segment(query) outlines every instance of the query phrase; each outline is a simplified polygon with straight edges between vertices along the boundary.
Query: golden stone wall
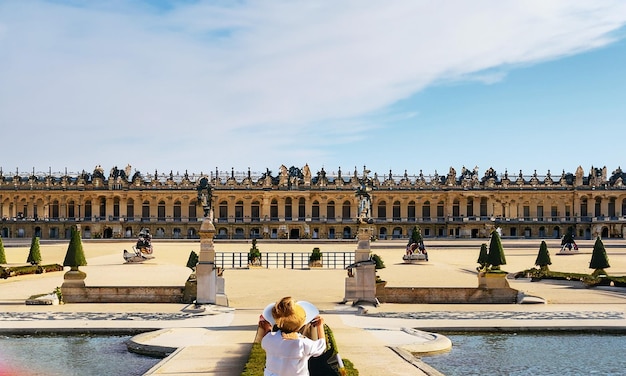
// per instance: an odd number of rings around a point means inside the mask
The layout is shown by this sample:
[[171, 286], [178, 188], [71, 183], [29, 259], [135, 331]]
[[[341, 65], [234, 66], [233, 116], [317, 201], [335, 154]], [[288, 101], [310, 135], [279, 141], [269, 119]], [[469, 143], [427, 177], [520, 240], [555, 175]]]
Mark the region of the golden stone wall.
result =
[[[406, 238], [414, 226], [419, 226], [424, 237], [487, 237], [492, 229], [500, 226], [504, 237], [559, 238], [572, 226], [577, 238], [608, 237], [623, 237], [626, 225], [626, 189], [622, 183], [626, 176], [619, 168], [610, 175], [603, 169], [592, 168], [586, 175], [580, 166], [576, 172], [553, 176], [548, 172], [545, 176], [500, 174], [490, 169], [483, 173], [463, 168], [459, 175], [452, 167], [447, 175], [405, 175], [371, 176], [367, 169], [343, 177], [341, 170], [328, 175], [323, 168], [313, 176], [308, 167], [288, 169], [282, 165], [275, 177], [268, 171], [264, 174], [216, 172], [206, 176], [211, 184], [216, 237], [225, 239], [284, 238], [355, 239], [360, 201], [356, 189], [366, 189], [371, 203], [370, 216], [375, 235], [380, 238]], [[203, 211], [197, 196], [197, 183], [202, 175], [133, 174], [113, 168], [108, 175], [98, 166], [92, 173], [70, 174], [5, 174], [0, 169], [0, 235], [5, 238], [29, 238], [35, 234], [43, 239], [68, 239], [72, 224], [80, 223], [85, 238], [134, 238], [143, 227], [149, 228], [155, 238], [198, 238]]]

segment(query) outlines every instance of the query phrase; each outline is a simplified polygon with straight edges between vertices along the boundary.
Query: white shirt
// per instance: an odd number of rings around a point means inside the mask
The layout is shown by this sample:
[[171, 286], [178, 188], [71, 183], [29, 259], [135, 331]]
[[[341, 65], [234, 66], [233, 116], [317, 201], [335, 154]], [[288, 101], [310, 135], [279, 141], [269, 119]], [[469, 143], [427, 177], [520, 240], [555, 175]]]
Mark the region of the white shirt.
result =
[[300, 335], [297, 339], [286, 339], [282, 338], [281, 331], [276, 332], [271, 332], [264, 336], [261, 343], [262, 347], [266, 352], [266, 364], [264, 372], [264, 376], [309, 376], [308, 359], [313, 356], [320, 356], [326, 349], [326, 343], [324, 337], [315, 341]]

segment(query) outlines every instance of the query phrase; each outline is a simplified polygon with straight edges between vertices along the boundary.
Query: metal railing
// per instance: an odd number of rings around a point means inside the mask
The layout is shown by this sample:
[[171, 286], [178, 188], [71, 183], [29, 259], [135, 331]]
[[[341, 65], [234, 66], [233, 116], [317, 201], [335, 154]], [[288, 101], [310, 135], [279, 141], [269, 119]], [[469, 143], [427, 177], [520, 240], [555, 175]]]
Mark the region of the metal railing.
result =
[[[309, 258], [312, 253], [294, 252], [261, 252], [261, 267], [266, 268], [305, 269], [309, 269]], [[233, 269], [248, 268], [248, 252], [216, 252], [215, 259], [216, 266], [225, 269]], [[355, 257], [355, 252], [322, 252], [322, 268], [327, 269], [344, 269], [349, 265], [354, 263]]]

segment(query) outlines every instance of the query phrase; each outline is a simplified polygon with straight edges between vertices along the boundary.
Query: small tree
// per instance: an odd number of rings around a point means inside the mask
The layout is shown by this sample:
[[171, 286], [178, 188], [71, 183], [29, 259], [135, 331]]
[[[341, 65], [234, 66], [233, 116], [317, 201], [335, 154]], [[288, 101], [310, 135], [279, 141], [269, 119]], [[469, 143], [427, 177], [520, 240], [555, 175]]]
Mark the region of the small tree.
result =
[[261, 263], [261, 253], [259, 249], [257, 247], [257, 242], [256, 238], [252, 238], [252, 246], [250, 250], [248, 256], [248, 262], [256, 265], [260, 265]]
[[371, 260], [375, 262], [375, 269], [382, 269], [386, 267], [382, 259], [379, 255], [375, 254], [372, 254], [371, 259]]
[[535, 265], [540, 267], [541, 270], [545, 270], [545, 271], [549, 270], [548, 265], [551, 265], [551, 261], [548, 248], [546, 242], [542, 241], [540, 245], [539, 251], [535, 262]]
[[490, 266], [491, 270], [500, 270], [500, 266], [506, 264], [506, 261], [500, 237], [497, 230], [493, 230], [491, 233], [491, 237], [488, 254], [487, 261]]
[[28, 262], [32, 265], [38, 265], [41, 263], [42, 257], [41, 259], [40, 246], [39, 237], [35, 236], [33, 236], [31, 242], [30, 250], [28, 255], [27, 262]]
[[414, 226], [412, 230], [411, 237], [410, 237], [407, 245], [409, 245], [409, 246], [414, 243], [419, 244], [423, 243], [423, 237], [422, 237], [420, 228], [418, 226]]
[[479, 256], [477, 261], [479, 265], [478, 270], [485, 270], [488, 265], [488, 252], [487, 243], [482, 243], [480, 251]]
[[322, 255], [321, 251], [319, 247], [314, 247], [310, 256], [309, 259], [310, 262], [322, 260]]
[[563, 237], [561, 242], [561, 246], [563, 246], [567, 244], [573, 244], [574, 242], [574, 240], [573, 227], [569, 227], [566, 233]]
[[84, 252], [81, 239], [80, 234], [76, 226], [71, 226], [71, 237], [63, 264], [63, 266], [70, 266], [72, 271], [78, 270], [78, 267], [87, 265], [87, 263]]
[[196, 271], [196, 267], [199, 259], [198, 254], [194, 251], [192, 250], [189, 256], [186, 266], [192, 270], [194, 272]]
[[2, 237], [0, 237], [0, 264], [6, 264], [7, 262], [4, 247], [2, 239]]
[[589, 268], [594, 269], [593, 275], [607, 274], [603, 270], [610, 267], [607, 254], [604, 246], [599, 236], [598, 236], [594, 244], [591, 261], [590, 262]]

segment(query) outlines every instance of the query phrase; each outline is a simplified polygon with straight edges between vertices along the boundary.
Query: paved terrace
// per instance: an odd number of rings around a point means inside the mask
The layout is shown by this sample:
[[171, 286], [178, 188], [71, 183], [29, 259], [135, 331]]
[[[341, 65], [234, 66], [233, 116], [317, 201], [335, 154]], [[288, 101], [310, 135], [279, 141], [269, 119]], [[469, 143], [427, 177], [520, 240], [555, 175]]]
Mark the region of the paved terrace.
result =
[[[573, 282], [531, 282], [527, 280], [510, 280], [511, 287], [531, 295], [544, 297], [549, 304], [517, 305], [412, 305], [384, 304], [378, 307], [342, 305], [345, 270], [325, 270], [244, 269], [224, 271], [230, 308], [207, 306], [204, 312], [198, 312], [188, 305], [176, 304], [71, 304], [55, 306], [28, 306], [23, 303], [30, 295], [49, 292], [63, 283], [62, 273], [15, 277], [0, 281], [0, 331], [14, 333], [40, 331], [127, 331], [138, 332], [157, 329], [161, 331], [135, 336], [135, 342], [170, 355], [148, 373], [158, 375], [240, 375], [255, 334], [258, 315], [268, 303], [287, 295], [315, 303], [334, 332], [342, 356], [351, 360], [363, 375], [424, 375], [438, 372], [410, 356], [407, 351], [425, 351], [432, 345], [438, 346], [440, 338], [402, 328], [415, 328], [435, 333], [439, 330], [557, 330], [580, 329], [626, 331], [626, 290], [611, 287], [590, 289]], [[191, 250], [199, 251], [199, 243], [154, 242], [156, 259], [143, 264], [125, 265], [121, 256], [122, 249], [132, 246], [130, 242], [84, 242], [89, 265], [80, 269], [88, 273], [86, 285], [182, 285], [191, 271], [184, 266]], [[372, 243], [373, 252], [381, 255], [387, 267], [377, 272], [391, 286], [477, 286], [475, 264], [481, 241], [426, 241], [430, 262], [408, 266], [401, 262], [405, 242], [389, 241]], [[540, 241], [505, 240], [504, 245], [508, 263], [503, 269], [513, 272], [531, 267], [536, 257]], [[549, 245], [553, 264], [550, 269], [560, 271], [589, 272], [592, 242], [579, 241], [580, 253], [569, 256], [557, 256], [558, 244], [556, 240]], [[317, 245], [324, 251], [353, 250], [357, 244], [270, 244], [259, 242], [260, 251], [309, 251]], [[618, 275], [626, 274], [625, 241], [605, 241], [611, 267], [607, 272]], [[43, 263], [61, 262], [68, 244], [42, 244]], [[5, 248], [9, 263], [15, 264], [27, 259], [27, 246]], [[217, 243], [217, 251], [239, 251], [248, 249], [250, 245]]]

